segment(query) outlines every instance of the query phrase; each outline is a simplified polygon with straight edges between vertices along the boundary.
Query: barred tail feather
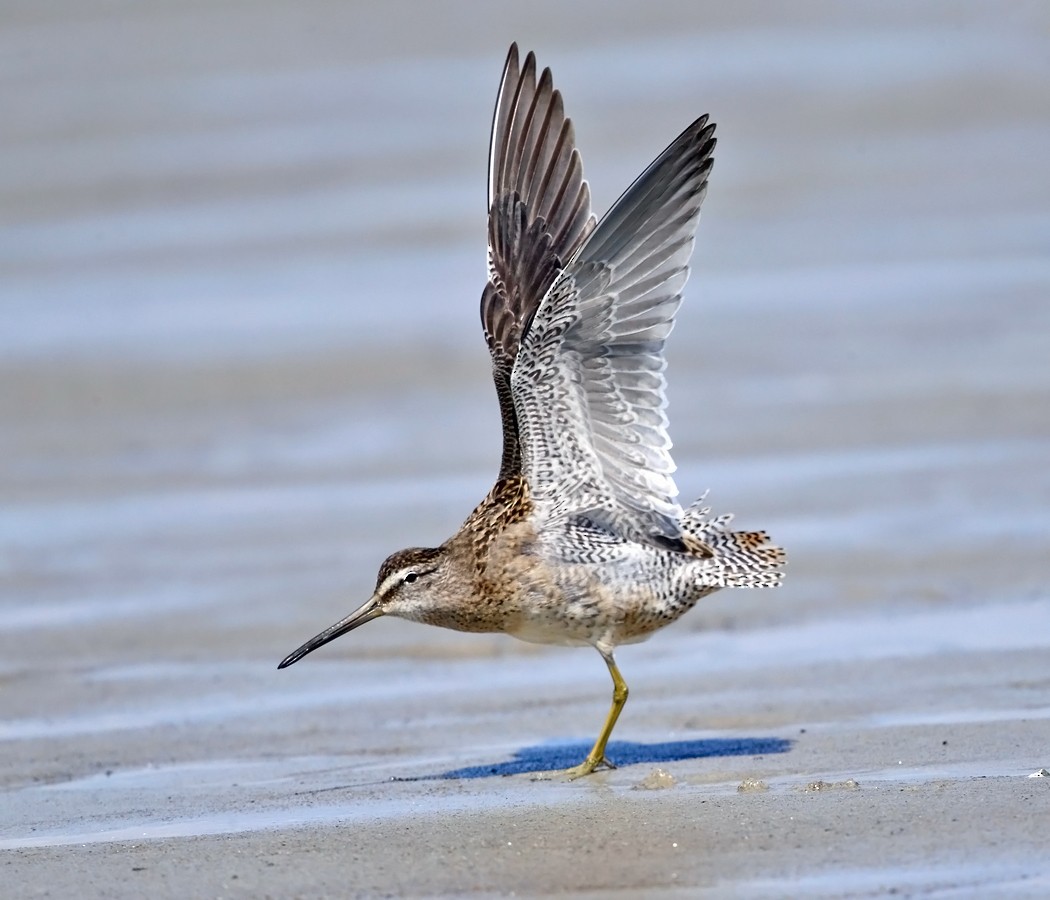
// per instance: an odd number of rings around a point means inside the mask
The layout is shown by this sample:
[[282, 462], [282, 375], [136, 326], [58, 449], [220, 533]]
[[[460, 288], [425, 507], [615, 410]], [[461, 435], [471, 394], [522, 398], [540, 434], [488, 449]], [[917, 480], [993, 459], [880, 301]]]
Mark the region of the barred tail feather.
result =
[[780, 585], [783, 575], [782, 568], [786, 563], [786, 551], [771, 542], [765, 531], [730, 531], [729, 526], [733, 517], [731, 513], [709, 518], [710, 508], [702, 505], [706, 494], [685, 511], [681, 523], [683, 538], [687, 545], [698, 544], [699, 555], [710, 556], [707, 572], [725, 587], [774, 587]]

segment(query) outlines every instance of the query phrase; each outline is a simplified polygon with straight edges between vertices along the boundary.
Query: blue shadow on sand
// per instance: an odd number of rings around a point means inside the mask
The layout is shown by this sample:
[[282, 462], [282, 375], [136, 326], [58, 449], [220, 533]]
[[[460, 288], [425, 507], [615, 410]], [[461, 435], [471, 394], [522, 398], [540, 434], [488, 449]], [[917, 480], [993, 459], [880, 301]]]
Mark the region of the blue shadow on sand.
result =
[[[607, 749], [608, 758], [618, 766], [729, 756], [752, 756], [787, 752], [794, 742], [788, 739], [769, 737], [722, 738], [677, 741], [648, 744], [629, 742], [610, 742]], [[469, 779], [539, 772], [567, 768], [581, 762], [591, 749], [591, 743], [572, 743], [568, 744], [547, 744], [528, 747], [516, 752], [512, 760], [498, 763], [470, 766], [445, 772], [431, 777], [445, 779]]]

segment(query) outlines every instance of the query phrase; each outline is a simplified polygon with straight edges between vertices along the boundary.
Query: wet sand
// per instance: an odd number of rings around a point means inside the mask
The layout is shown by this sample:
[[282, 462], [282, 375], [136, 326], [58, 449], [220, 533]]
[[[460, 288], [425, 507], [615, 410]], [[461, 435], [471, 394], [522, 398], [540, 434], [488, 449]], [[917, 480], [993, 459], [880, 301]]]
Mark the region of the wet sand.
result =
[[[1050, 777], [1028, 777], [1050, 765], [1050, 335], [1049, 20], [1036, 6], [885, 5], [862, 12], [820, 2], [792, 12], [754, 3], [719, 12], [673, 2], [617, 11], [588, 2], [550, 15], [450, 4], [408, 31], [365, 5], [113, 4], [100, 11], [11, 6], [0, 30], [0, 307], [0, 791], [0, 862], [5, 896], [821, 896], [1047, 896]], [[670, 413], [681, 489], [772, 533], [790, 552], [789, 578], [779, 591], [722, 591], [648, 642], [617, 654], [632, 694], [609, 751], [620, 767], [568, 785], [530, 777], [585, 753], [608, 706], [609, 681], [598, 655], [381, 620], [279, 673], [282, 656], [368, 596], [379, 561], [394, 548], [442, 541], [490, 486], [499, 453], [498, 416], [476, 313], [483, 269], [484, 172], [488, 119], [507, 42], [535, 48], [565, 94], [599, 210], [695, 115], [710, 111], [721, 137], [685, 303], [670, 348]]]

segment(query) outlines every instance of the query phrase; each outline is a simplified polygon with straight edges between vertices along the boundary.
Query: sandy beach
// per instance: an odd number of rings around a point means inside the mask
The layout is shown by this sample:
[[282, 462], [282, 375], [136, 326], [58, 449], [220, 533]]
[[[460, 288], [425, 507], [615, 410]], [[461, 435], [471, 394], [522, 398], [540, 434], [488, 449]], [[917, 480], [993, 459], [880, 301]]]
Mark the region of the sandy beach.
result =
[[[1050, 897], [1050, 702], [1050, 15], [1036, 4], [597, 4], [451, 4], [115, 3], [93, 5], [11, 3], [0, 14], [0, 622], [0, 895], [12, 898], [493, 896], [652, 897]], [[670, 415], [680, 490], [771, 534], [790, 552], [788, 578], [778, 591], [720, 591], [652, 640], [617, 653], [632, 694], [608, 751], [619, 767], [572, 783], [533, 781], [535, 772], [579, 761], [609, 706], [609, 679], [598, 654], [379, 620], [279, 673], [280, 658], [367, 598], [388, 552], [443, 541], [487, 491], [498, 468], [499, 416], [476, 310], [484, 278], [485, 165], [492, 102], [511, 39], [551, 66], [576, 130], [597, 210], [603, 211], [684, 125], [705, 111], [719, 124], [719, 145], [684, 303], [669, 349]]]

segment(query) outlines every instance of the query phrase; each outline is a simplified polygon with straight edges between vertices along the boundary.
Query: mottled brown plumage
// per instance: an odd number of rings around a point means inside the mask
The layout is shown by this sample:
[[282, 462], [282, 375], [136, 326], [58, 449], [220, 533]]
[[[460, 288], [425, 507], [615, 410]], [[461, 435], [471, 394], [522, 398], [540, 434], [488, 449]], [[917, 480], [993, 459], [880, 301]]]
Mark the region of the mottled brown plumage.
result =
[[538, 77], [531, 52], [520, 66], [516, 46], [510, 49], [495, 109], [489, 164], [489, 276], [481, 299], [481, 313], [503, 425], [503, 450], [496, 484], [459, 530], [439, 547], [406, 549], [393, 554], [381, 565], [373, 595], [364, 605], [290, 654], [282, 668], [369, 620], [386, 614], [463, 631], [504, 633], [540, 643], [595, 646], [606, 661], [614, 684], [612, 708], [591, 753], [568, 777], [584, 775], [607, 763], [604, 750], [628, 692], [612, 657], [615, 646], [644, 639], [720, 587], [775, 586], [780, 580], [785, 553], [762, 532], [731, 532], [729, 515], [712, 518], [701, 500], [684, 510], [677, 503], [665, 410], [664, 343], [674, 324], [713, 158], [714, 128], [705, 115], [692, 124], [651, 164], [596, 226], [571, 123], [546, 68]]

